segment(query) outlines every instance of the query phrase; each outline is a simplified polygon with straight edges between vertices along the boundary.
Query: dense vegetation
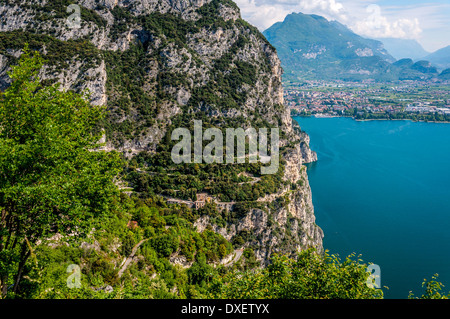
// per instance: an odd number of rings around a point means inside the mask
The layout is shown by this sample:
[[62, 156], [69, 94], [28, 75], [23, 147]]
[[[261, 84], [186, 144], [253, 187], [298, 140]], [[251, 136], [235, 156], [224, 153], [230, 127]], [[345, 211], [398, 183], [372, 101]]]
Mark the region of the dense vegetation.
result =
[[321, 255], [315, 254], [313, 250], [307, 250], [299, 253], [297, 260], [289, 259], [284, 256], [275, 256], [272, 260], [272, 264], [265, 268], [251, 272], [231, 272], [213, 283], [211, 293], [215, 297], [221, 298], [280, 299], [319, 299], [323, 298], [338, 299], [377, 299], [383, 296], [381, 289], [374, 289], [364, 283], [370, 280], [363, 264], [358, 263], [362, 260], [355, 260], [350, 256], [343, 262], [337, 257], [329, 254]]
[[15, 30], [10, 32], [0, 32], [0, 53], [11, 59], [11, 62], [16, 63], [16, 58], [8, 51], [12, 49], [17, 50], [21, 50], [26, 42], [29, 45], [30, 49], [37, 50], [45, 46], [46, 54], [46, 65], [56, 68], [56, 70], [67, 68], [70, 62], [83, 61], [83, 70], [86, 70], [99, 62], [101, 57], [100, 52], [93, 44], [86, 40], [82, 39], [62, 41], [48, 35], [35, 33], [19, 30]]
[[0, 235], [0, 247], [1, 283], [2, 293], [5, 294], [9, 285], [13, 284], [12, 293], [17, 292], [19, 283], [23, 275], [23, 269], [33, 252], [33, 246], [43, 239], [57, 232], [63, 234], [84, 234], [93, 218], [100, 220], [108, 216], [113, 198], [119, 193], [112, 179], [120, 172], [121, 164], [118, 154], [114, 152], [92, 152], [96, 147], [101, 134], [95, 127], [104, 114], [104, 108], [91, 106], [83, 95], [60, 91], [57, 85], [42, 87], [37, 74], [44, 63], [38, 54], [31, 54], [26, 47], [18, 66], [14, 66], [11, 73], [12, 85], [0, 97], [0, 208], [1, 212]]
[[[177, 169], [170, 165], [170, 158], [164, 158], [164, 154], [159, 154], [162, 156], [154, 156], [150, 158], [150, 174], [145, 174], [132, 168], [129, 174], [129, 179], [134, 186], [136, 191], [151, 194], [156, 194], [170, 196], [175, 196], [184, 199], [195, 200], [195, 194], [199, 192], [207, 192], [215, 196], [223, 202], [240, 201], [255, 201], [259, 198], [267, 194], [275, 193], [279, 190], [281, 185], [285, 183], [282, 179], [283, 170], [279, 169], [277, 174], [260, 176], [260, 171], [261, 163], [241, 164], [183, 164]], [[134, 164], [145, 156], [144, 153], [132, 160], [132, 164]], [[254, 177], [249, 177], [241, 173], [251, 173]]]
[[[209, 230], [199, 233], [194, 230], [192, 223], [184, 218], [192, 212], [178, 208], [169, 208], [162, 202], [157, 199], [148, 199], [144, 201], [121, 196], [111, 217], [102, 224], [94, 222], [92, 235], [82, 240], [76, 240], [66, 247], [67, 236], [47, 245], [38, 245], [34, 251], [35, 258], [26, 268], [27, 275], [20, 287], [19, 296], [26, 298], [194, 298], [205, 294], [207, 284], [214, 273], [218, 275], [222, 269], [211, 266], [232, 252], [232, 246], [221, 236]], [[80, 277], [81, 287], [77, 289], [68, 288], [67, 281], [69, 275], [66, 270], [70, 264], [82, 265]], [[119, 273], [124, 258], [128, 257], [139, 243], [142, 243], [137, 250], [134, 261], [120, 277]], [[185, 262], [192, 267], [187, 269], [169, 262], [169, 256], [176, 252], [185, 257]], [[129, 220], [136, 220], [138, 227], [127, 226]], [[108, 286], [113, 289], [108, 293]]]

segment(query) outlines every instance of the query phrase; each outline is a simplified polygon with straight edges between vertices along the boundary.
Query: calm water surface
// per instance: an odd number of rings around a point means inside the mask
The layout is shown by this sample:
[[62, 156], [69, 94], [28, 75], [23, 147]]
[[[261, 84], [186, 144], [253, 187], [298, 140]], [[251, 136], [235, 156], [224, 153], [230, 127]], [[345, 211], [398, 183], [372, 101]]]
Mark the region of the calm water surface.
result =
[[408, 121], [376, 121], [358, 122], [348, 118], [312, 118], [296, 117], [294, 118], [311, 137], [311, 148], [318, 153], [319, 162], [308, 165], [308, 173], [312, 191], [317, 224], [325, 231], [324, 248], [343, 258], [353, 252], [360, 254], [363, 261], [378, 264], [381, 269], [381, 285], [390, 289], [383, 289], [386, 298], [407, 298], [410, 290], [418, 297], [422, 292], [421, 283], [438, 272], [438, 280], [445, 284], [444, 292], [450, 292], [450, 124], [426, 123], [415, 123]]

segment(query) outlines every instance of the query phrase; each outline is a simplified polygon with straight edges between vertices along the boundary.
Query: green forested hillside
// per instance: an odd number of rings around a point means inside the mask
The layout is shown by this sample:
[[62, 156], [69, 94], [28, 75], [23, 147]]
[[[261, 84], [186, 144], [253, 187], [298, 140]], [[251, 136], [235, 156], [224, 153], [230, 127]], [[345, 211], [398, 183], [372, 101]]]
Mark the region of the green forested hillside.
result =
[[361, 79], [371, 75], [378, 76], [389, 68], [389, 62], [395, 61], [384, 49], [380, 42], [363, 38], [355, 34], [339, 23], [334, 21], [329, 21], [322, 17], [315, 15], [308, 15], [300, 13], [292, 13], [286, 17], [284, 21], [275, 24], [263, 32], [270, 43], [276, 47], [285, 72], [284, 80], [297, 81], [301, 78], [312, 79]]
[[[354, 33], [347, 27], [336, 21], [329, 21], [321, 16], [298, 13], [292, 13], [287, 16], [283, 22], [278, 22], [263, 32], [267, 39], [276, 49], [285, 71], [284, 80], [296, 83], [305, 80], [333, 80], [356, 81], [371, 79], [381, 82], [403, 80], [421, 80], [435, 77], [439, 74], [436, 69], [429, 66], [423, 68], [416, 65], [410, 68], [396, 64], [396, 60], [385, 48], [382, 42], [375, 40], [364, 38]], [[400, 58], [409, 58], [407, 55]], [[430, 63], [422, 61], [421, 63]]]

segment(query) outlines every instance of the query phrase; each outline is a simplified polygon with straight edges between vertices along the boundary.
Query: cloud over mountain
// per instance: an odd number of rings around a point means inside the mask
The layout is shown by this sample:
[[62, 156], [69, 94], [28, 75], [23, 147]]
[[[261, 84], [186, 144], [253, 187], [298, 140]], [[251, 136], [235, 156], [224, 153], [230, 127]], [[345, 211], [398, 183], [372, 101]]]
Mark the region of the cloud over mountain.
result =
[[252, 0], [235, 0], [241, 10], [243, 17], [256, 26], [261, 30], [265, 30], [276, 22], [283, 21], [286, 15], [293, 12], [312, 13], [320, 15], [332, 20], [336, 20], [345, 24], [355, 32], [368, 37], [374, 37], [379, 38], [390, 37], [410, 39], [417, 39], [420, 35], [422, 31], [420, 24], [419, 19], [414, 17], [409, 18], [389, 16], [385, 15], [380, 6], [376, 5], [364, 0], [354, 1], [351, 3], [340, 0], [264, 0], [260, 1]]
[[422, 30], [418, 18], [407, 19], [403, 18], [392, 21], [382, 14], [381, 7], [375, 4], [370, 4], [366, 9], [367, 17], [361, 20], [357, 19], [354, 23], [350, 25], [353, 31], [359, 34], [375, 38], [392, 38], [415, 39], [421, 34]]

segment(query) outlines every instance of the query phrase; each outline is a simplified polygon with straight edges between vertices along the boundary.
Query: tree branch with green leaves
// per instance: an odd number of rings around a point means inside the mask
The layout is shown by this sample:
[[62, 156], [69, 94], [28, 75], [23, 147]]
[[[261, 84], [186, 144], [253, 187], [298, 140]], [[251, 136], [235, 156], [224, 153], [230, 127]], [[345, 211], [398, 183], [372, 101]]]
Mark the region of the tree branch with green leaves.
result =
[[17, 293], [23, 267], [31, 253], [30, 248], [39, 241], [48, 238], [57, 233], [63, 234], [82, 235], [89, 229], [90, 222], [95, 218], [107, 218], [114, 198], [119, 192], [114, 180], [121, 170], [122, 162], [118, 153], [99, 150], [101, 133], [97, 125], [107, 112], [104, 107], [90, 105], [87, 93], [79, 94], [74, 92], [62, 90], [59, 85], [43, 86], [39, 74], [44, 62], [39, 53], [30, 51], [26, 45], [18, 62], [9, 74], [12, 80], [11, 86], [0, 94], [0, 209], [1, 213], [0, 230], [0, 268], [1, 294], [3, 298], [10, 292]]

